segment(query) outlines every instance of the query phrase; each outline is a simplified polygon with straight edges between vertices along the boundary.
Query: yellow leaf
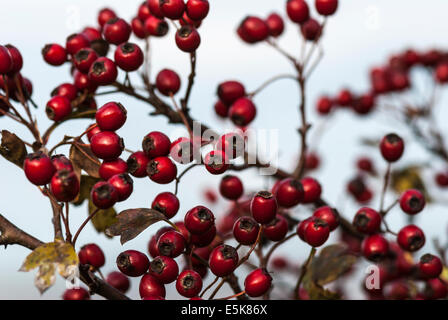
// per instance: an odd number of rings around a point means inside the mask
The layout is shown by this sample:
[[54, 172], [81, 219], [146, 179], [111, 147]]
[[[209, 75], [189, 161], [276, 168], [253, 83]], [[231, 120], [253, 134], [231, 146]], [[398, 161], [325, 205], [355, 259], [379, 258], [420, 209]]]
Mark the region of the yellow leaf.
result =
[[41, 294], [54, 284], [56, 278], [55, 275], [55, 265], [50, 263], [51, 264], [44, 264], [40, 266], [36, 275], [35, 280], [35, 285], [39, 290]]

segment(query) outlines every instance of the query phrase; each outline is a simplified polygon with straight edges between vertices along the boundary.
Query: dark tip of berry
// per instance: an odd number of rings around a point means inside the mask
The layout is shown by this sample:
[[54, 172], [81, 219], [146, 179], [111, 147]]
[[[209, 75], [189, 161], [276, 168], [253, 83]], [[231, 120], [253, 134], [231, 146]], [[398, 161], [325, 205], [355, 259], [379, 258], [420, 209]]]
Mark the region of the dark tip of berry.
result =
[[435, 257], [431, 254], [426, 254], [421, 257], [420, 262], [424, 264], [426, 263], [430, 263], [434, 258]]
[[410, 207], [414, 210], [419, 210], [422, 206], [422, 202], [420, 198], [413, 196], [411, 198], [408, 203]]
[[48, 44], [44, 46], [42, 50], [42, 55], [46, 55], [51, 48], [52, 46], [52, 44]]
[[217, 155], [214, 155], [209, 158], [209, 162], [207, 164], [211, 167], [215, 169], [219, 169], [223, 166], [224, 162], [221, 156]]
[[202, 208], [198, 210], [198, 216], [201, 221], [208, 221], [212, 219], [212, 217], [208, 209], [204, 208]]
[[273, 194], [271, 192], [267, 191], [261, 191], [257, 193], [257, 196], [261, 197], [265, 199], [268, 199], [273, 198]]
[[86, 49], [80, 49], [75, 55], [75, 60], [79, 62], [86, 60], [90, 54], [90, 51]]
[[166, 208], [157, 203], [154, 207], [154, 209], [160, 212], [165, 214], [166, 212]]
[[233, 247], [226, 245], [225, 244], [221, 250], [221, 251], [223, 255], [224, 259], [228, 260], [229, 259], [235, 259], [236, 257], [236, 251]]
[[131, 53], [135, 51], [135, 48], [133, 44], [128, 42], [126, 43], [125, 43], [121, 45], [120, 46], [123, 53]]
[[238, 126], [243, 126], [245, 123], [245, 118], [242, 116], [237, 114], [233, 114], [231, 117], [232, 122], [233, 122]]
[[418, 236], [411, 237], [409, 240], [409, 246], [410, 250], [415, 250], [419, 249], [423, 245], [425, 241], [423, 237], [416, 235]]
[[121, 137], [119, 141], [119, 145], [122, 151], [123, 149], [124, 151], [125, 146], [123, 137], [122, 139]]
[[140, 165], [137, 160], [134, 157], [130, 157], [127, 161], [128, 172], [132, 174], [133, 174], [140, 169]]
[[159, 250], [161, 254], [161, 255], [168, 256], [170, 255], [174, 248], [174, 245], [171, 243], [164, 242], [159, 245]]
[[314, 223], [313, 222], [313, 226], [316, 230], [317, 229], [320, 227], [328, 227], [327, 221], [326, 223], [325, 221], [320, 219], [316, 219]]
[[109, 199], [113, 190], [113, 186], [109, 184], [103, 184], [95, 190], [97, 194], [99, 199], [103, 200], [104, 199]]
[[195, 278], [193, 276], [189, 275], [185, 277], [184, 277], [182, 281], [182, 287], [187, 290], [193, 288], [195, 284]]
[[240, 229], [250, 232], [251, 231], [256, 227], [256, 224], [250, 219], [242, 219], [240, 223]]
[[167, 34], [169, 29], [167, 22], [162, 20], [162, 21], [159, 22], [157, 26], [156, 31], [159, 36], [163, 36]]
[[357, 215], [356, 216], [354, 221], [354, 225], [357, 227], [362, 228], [366, 227], [370, 221], [370, 217], [369, 219], [364, 212], [362, 212]]
[[290, 186], [297, 190], [303, 190], [303, 187], [300, 181], [295, 179], [291, 180], [289, 184], [290, 184]]
[[378, 262], [378, 261], [382, 260], [383, 256], [383, 255], [379, 253], [375, 253], [371, 255], [370, 254], [369, 259], [374, 262]]
[[155, 148], [154, 141], [154, 139], [150, 136], [146, 136], [148, 137], [145, 137], [142, 143], [142, 147], [145, 152], [147, 153]]
[[150, 268], [152, 272], [159, 274], [161, 274], [165, 268], [165, 263], [159, 258], [155, 258], [150, 264]]
[[94, 62], [93, 67], [93, 73], [98, 76], [105, 72], [106, 70], [103, 61], [96, 61], [98, 62]]
[[119, 175], [119, 176], [124, 183], [129, 185], [133, 185], [133, 181], [131, 177], [126, 173], [123, 173]]
[[96, 39], [91, 42], [91, 48], [100, 56], [106, 56], [109, 50], [109, 46], [108, 42], [103, 39]]
[[70, 35], [69, 35], [66, 40], [69, 41], [78, 35], [79, 34], [74, 33]]
[[179, 36], [185, 38], [189, 36], [193, 31], [193, 29], [192, 27], [188, 25], [185, 25], [181, 27], [178, 32]]
[[115, 17], [110, 19], [105, 23], [108, 24], [112, 24], [116, 23], [119, 19], [120, 18]]
[[386, 137], [387, 142], [391, 143], [392, 144], [398, 143], [402, 141], [402, 140], [397, 134], [393, 133], [392, 134], [388, 134]]
[[44, 154], [42, 151], [36, 151], [38, 152], [31, 153], [26, 156], [27, 159], [30, 160], [38, 160], [46, 156]]
[[50, 118], [52, 120], [54, 119], [55, 115], [54, 110], [50, 107], [46, 107], [45, 111], [49, 119]]
[[159, 171], [157, 167], [158, 166], [158, 162], [154, 160], [151, 160], [148, 164], [146, 170], [149, 176], [151, 176], [158, 173]]
[[130, 260], [130, 255], [125, 252], [122, 252], [117, 258], [116, 263], [117, 261], [117, 266], [118, 266], [122, 269], [130, 270], [134, 269], [134, 268]]

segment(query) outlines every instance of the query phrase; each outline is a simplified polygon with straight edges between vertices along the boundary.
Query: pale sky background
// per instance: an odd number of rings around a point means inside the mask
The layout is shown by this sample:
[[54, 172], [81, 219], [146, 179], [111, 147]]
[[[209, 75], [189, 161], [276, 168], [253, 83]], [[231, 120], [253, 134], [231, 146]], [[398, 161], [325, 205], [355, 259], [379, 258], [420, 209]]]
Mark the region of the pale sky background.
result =
[[[323, 41], [325, 56], [308, 85], [308, 113], [313, 123], [318, 119], [312, 107], [321, 92], [333, 94], [346, 85], [358, 90], [366, 90], [368, 68], [385, 60], [388, 55], [411, 46], [422, 50], [431, 47], [444, 47], [448, 23], [446, 19], [447, 3], [441, 0], [426, 1], [342, 0], [337, 15], [330, 19]], [[219, 121], [212, 111], [217, 83], [229, 79], [241, 79], [249, 90], [253, 90], [265, 80], [278, 74], [293, 72], [288, 62], [265, 44], [246, 46], [235, 36], [235, 28], [247, 13], [265, 17], [273, 10], [285, 16], [285, 0], [212, 0], [210, 13], [200, 30], [202, 41], [198, 54], [197, 76], [191, 99], [192, 115], [219, 129], [232, 128], [228, 122]], [[2, 3], [0, 37], [2, 44], [11, 43], [20, 49], [24, 58], [23, 74], [32, 80], [34, 88], [33, 98], [41, 108], [37, 111], [40, 128], [46, 128], [50, 124], [43, 109], [52, 89], [60, 83], [70, 80], [67, 67], [59, 68], [51, 67], [43, 61], [40, 51], [46, 43], [56, 42], [64, 44], [66, 36], [88, 25], [96, 25], [96, 16], [99, 9], [107, 5], [116, 10], [121, 17], [128, 19], [133, 17], [141, 1], [98, 0], [32, 1], [19, 0]], [[375, 116], [366, 120], [341, 111], [327, 128], [318, 149], [324, 156], [322, 168], [315, 174], [323, 183], [324, 197], [341, 208], [345, 216], [351, 219], [359, 206], [343, 200], [346, 181], [353, 176], [353, 162], [358, 155], [369, 152], [376, 159], [380, 170], [385, 169], [376, 150], [362, 148], [359, 143], [360, 137], [378, 137], [395, 129], [406, 138], [411, 137], [385, 116]], [[51, 211], [49, 203], [15, 166], [0, 158], [1, 193], [0, 212], [13, 222], [43, 241], [52, 241], [53, 231], [50, 222]], [[298, 144], [296, 129], [299, 125], [297, 110], [298, 94], [295, 84], [286, 80], [273, 85], [255, 98], [259, 113], [253, 127], [261, 129], [280, 129], [281, 167], [291, 168]], [[35, 272], [25, 273], [17, 272], [29, 251], [16, 245], [0, 249], [0, 299], [37, 299], [42, 298], [33, 284]], [[154, 130], [162, 130], [172, 137], [180, 136], [175, 127], [167, 127], [164, 117], [151, 118], [146, 115], [152, 109], [135, 100], [121, 96], [104, 96], [98, 99], [99, 105], [111, 100], [119, 100], [128, 110], [128, 121], [120, 131], [130, 149], [138, 149], [145, 134]], [[79, 238], [78, 245], [94, 242], [100, 245], [106, 253], [106, 265], [103, 269], [104, 274], [116, 269], [115, 258], [121, 251], [132, 248], [146, 252], [147, 242], [157, 227], [153, 226], [134, 240], [121, 247], [118, 238], [110, 240], [98, 235], [89, 224]], [[167, 67], [177, 70], [182, 76], [184, 90], [189, 68], [188, 55], [176, 49], [172, 30], [167, 37], [152, 42], [153, 71]], [[198, 167], [196, 172], [188, 173], [180, 187], [181, 209], [174, 221], [180, 220], [189, 208], [203, 203], [202, 190], [208, 186], [216, 188], [220, 178], [205, 174]], [[116, 206], [118, 210], [136, 207], [148, 207], [158, 192], [174, 189], [173, 185], [159, 186], [146, 179], [135, 180], [135, 191], [129, 200]], [[445, 208], [433, 204], [416, 219], [431, 240], [432, 235], [441, 235], [446, 240], [447, 220]], [[57, 143], [65, 134], [76, 135], [85, 129], [90, 121], [82, 120], [63, 125], [54, 133], [50, 143]], [[308, 252], [307, 246], [295, 238], [278, 250], [289, 255], [296, 262], [303, 260]], [[286, 33], [279, 42], [290, 52], [300, 53], [296, 26], [288, 22]], [[409, 142], [402, 162], [434, 160], [417, 145]], [[262, 189], [264, 180], [255, 177], [255, 171], [244, 173], [246, 190]], [[86, 206], [71, 210], [71, 224], [74, 231], [86, 217]], [[1, 118], [0, 128], [10, 130], [28, 139], [29, 133], [10, 120]], [[59, 278], [55, 286], [43, 295], [43, 299], [57, 299], [62, 295], [65, 283]], [[398, 230], [404, 223], [404, 214], [396, 209], [388, 218], [393, 229]], [[211, 207], [217, 216], [226, 211], [227, 203], [222, 199], [218, 205]], [[129, 295], [138, 299], [138, 279], [134, 279]], [[351, 285], [350, 297], [360, 298], [359, 283]], [[167, 286], [168, 297], [176, 297], [174, 286]], [[447, 116], [446, 110], [440, 110], [440, 120]], [[423, 251], [432, 251], [429, 242]], [[378, 199], [374, 199], [373, 206], [378, 207]], [[435, 158], [434, 167], [441, 167]], [[222, 290], [223, 296], [230, 291]], [[213, 277], [207, 276], [206, 283]]]

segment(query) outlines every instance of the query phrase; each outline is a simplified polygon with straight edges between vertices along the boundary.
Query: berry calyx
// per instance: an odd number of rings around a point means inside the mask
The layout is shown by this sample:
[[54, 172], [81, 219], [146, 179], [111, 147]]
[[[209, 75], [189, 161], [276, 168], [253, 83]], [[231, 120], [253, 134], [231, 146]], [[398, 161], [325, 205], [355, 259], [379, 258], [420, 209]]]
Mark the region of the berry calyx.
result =
[[382, 216], [375, 210], [367, 207], [364, 207], [357, 211], [353, 221], [353, 224], [359, 232], [367, 234], [373, 234], [378, 232], [380, 228], [382, 220]]
[[162, 184], [167, 184], [171, 182], [176, 178], [177, 174], [177, 168], [173, 161], [167, 157], [158, 157], [153, 159], [148, 162], [146, 170], [148, 175], [151, 180], [157, 183]]
[[145, 177], [147, 176], [147, 172], [146, 170], [148, 163], [150, 160], [143, 151], [138, 151], [131, 154], [126, 162], [127, 164], [128, 171], [132, 176], [140, 178]]
[[411, 252], [419, 250], [425, 243], [425, 236], [423, 232], [420, 228], [415, 225], [409, 225], [402, 228], [399, 232], [397, 237], [397, 241], [401, 248], [407, 251], [411, 251]]
[[418, 190], [414, 189], [410, 189], [410, 190], [405, 191], [401, 196], [399, 201], [401, 209], [406, 213], [410, 215], [414, 215], [420, 212], [424, 209], [425, 205], [425, 198], [423, 194]]
[[209, 230], [214, 224], [215, 218], [211, 210], [203, 206], [196, 206], [187, 212], [185, 216], [184, 221], [185, 226], [190, 233], [195, 234], [201, 234]]
[[158, 256], [151, 261], [149, 268], [149, 273], [158, 280], [161, 284], [167, 284], [175, 281], [179, 273], [179, 269], [176, 261], [172, 258], [165, 256]]
[[203, 283], [200, 275], [196, 272], [192, 270], [186, 270], [181, 272], [177, 279], [176, 284], [176, 288], [179, 294], [185, 297], [190, 298], [197, 296], [201, 292]]
[[157, 242], [158, 251], [160, 255], [167, 256], [173, 258], [177, 257], [184, 251], [186, 243], [185, 239], [182, 234], [176, 231], [171, 230], [162, 234], [159, 238]]
[[149, 267], [149, 260], [147, 256], [143, 253], [139, 251], [133, 250], [126, 250], [118, 255], [116, 260], [117, 266], [121, 272], [128, 276], [133, 277], [138, 277], [146, 273]]
[[235, 223], [233, 227], [233, 234], [236, 241], [243, 245], [251, 245], [256, 242], [260, 227], [258, 223], [251, 217], [245, 216], [239, 218]]
[[142, 146], [143, 150], [148, 157], [151, 158], [166, 156], [169, 154], [171, 146], [171, 141], [166, 135], [161, 132], [157, 131], [153, 131], [145, 136], [142, 142]]

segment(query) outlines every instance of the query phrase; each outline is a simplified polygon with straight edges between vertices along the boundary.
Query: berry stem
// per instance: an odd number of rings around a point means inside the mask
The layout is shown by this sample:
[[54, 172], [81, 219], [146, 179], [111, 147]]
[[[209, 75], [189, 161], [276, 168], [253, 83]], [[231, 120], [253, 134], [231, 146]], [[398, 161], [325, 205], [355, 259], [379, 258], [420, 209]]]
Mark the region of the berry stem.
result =
[[286, 79], [291, 79], [296, 81], [297, 80], [296, 76], [288, 74], [282, 74], [275, 76], [267, 80], [263, 83], [256, 89], [251, 93], [249, 93], [247, 97], [252, 98], [263, 90], [268, 86], [273, 83], [279, 80]]
[[387, 189], [389, 182], [391, 170], [391, 164], [389, 161], [388, 163], [385, 175], [384, 176], [384, 182], [382, 191], [380, 199], [380, 205], [379, 210], [380, 214], [384, 217], [385, 213], [383, 209], [384, 205], [384, 202]]
[[235, 294], [227, 297], [216, 299], [219, 300], [229, 300], [233, 298], [236, 298], [240, 296], [245, 294], [246, 292], [247, 291], [242, 291], [240, 292]]
[[316, 252], [316, 248], [312, 247], [308, 257], [305, 263], [302, 267], [301, 272], [294, 290], [295, 300], [300, 299], [299, 294], [299, 290], [302, 282], [306, 274], [310, 264], [314, 257]]
[[264, 268], [268, 265], [269, 261], [270, 258], [275, 250], [281, 245], [291, 239], [296, 237], [298, 233], [294, 232], [292, 233], [280, 241], [276, 242], [270, 249], [263, 259], [261, 267], [265, 267]]
[[218, 281], [220, 277], [216, 277], [202, 292], [202, 293], [198, 296], [202, 298], [207, 291]]
[[73, 246], [75, 246], [77, 239], [80, 233], [87, 224], [100, 210], [101, 209], [96, 208], [85, 220], [81, 225], [77, 231], [73, 239]]
[[182, 110], [187, 111], [188, 111], [188, 103], [192, 89], [194, 84], [194, 80], [196, 75], [196, 51], [190, 53], [190, 59], [191, 71], [188, 77], [188, 83], [186, 92], [184, 97], [181, 101]]
[[261, 235], [263, 230], [263, 226], [260, 226], [259, 232], [258, 233], [257, 238], [255, 242], [251, 247], [250, 249], [244, 257], [240, 259], [240, 260], [238, 263], [236, 268], [237, 268], [242, 265], [242, 264], [248, 260], [251, 254], [259, 243], [261, 238]]

